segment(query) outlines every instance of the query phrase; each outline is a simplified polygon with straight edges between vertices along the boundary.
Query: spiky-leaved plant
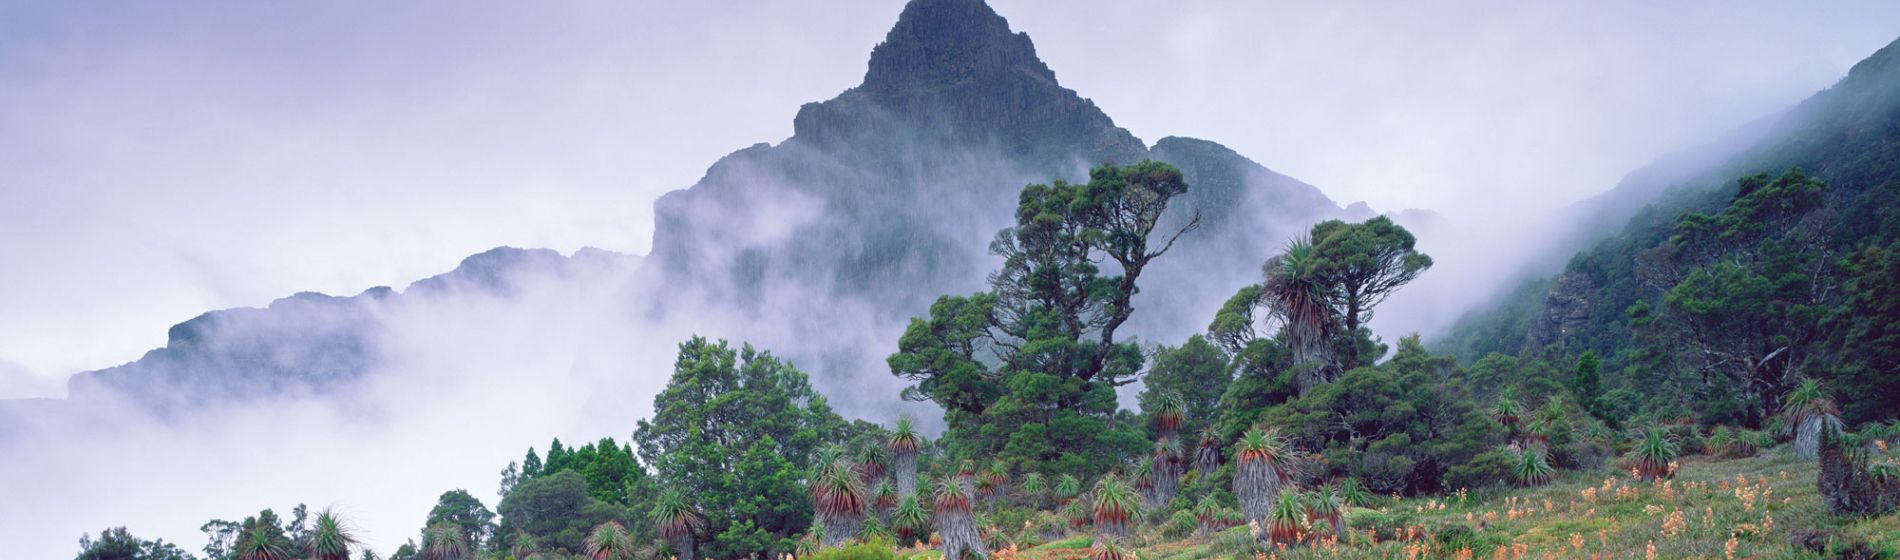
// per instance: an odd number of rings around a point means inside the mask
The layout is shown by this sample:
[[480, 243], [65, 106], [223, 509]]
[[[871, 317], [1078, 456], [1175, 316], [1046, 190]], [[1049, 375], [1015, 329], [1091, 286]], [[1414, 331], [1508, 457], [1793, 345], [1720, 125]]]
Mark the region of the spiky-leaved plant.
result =
[[858, 449], [856, 456], [856, 463], [859, 467], [861, 476], [867, 486], [875, 486], [887, 476], [891, 453], [887, 447], [882, 445], [867, 445]]
[[1123, 544], [1122, 538], [1109, 536], [1095, 539], [1088, 556], [1089, 560], [1134, 560], [1137, 556]]
[[1294, 382], [1303, 390], [1331, 380], [1332, 368], [1327, 355], [1331, 351], [1333, 334], [1340, 328], [1334, 316], [1330, 286], [1315, 270], [1316, 261], [1311, 240], [1302, 235], [1290, 241], [1281, 254], [1270, 258], [1263, 266], [1265, 280], [1261, 285], [1261, 296], [1268, 309], [1283, 321], [1287, 345], [1293, 350], [1296, 363], [1314, 366], [1302, 369]]
[[1275, 502], [1260, 529], [1262, 538], [1276, 544], [1293, 545], [1301, 540], [1305, 531], [1306, 519], [1304, 509], [1300, 505], [1302, 501], [1298, 492], [1290, 487], [1280, 490]]
[[1517, 453], [1511, 466], [1513, 475], [1519, 484], [1525, 486], [1539, 486], [1549, 483], [1555, 474], [1554, 468], [1549, 464], [1547, 447], [1541, 445], [1533, 445]]
[[671, 544], [676, 556], [679, 560], [694, 560], [696, 544], [696, 534], [704, 528], [704, 520], [681, 494], [675, 491], [669, 491], [662, 494], [656, 501], [654, 509], [649, 512], [649, 518], [662, 536]]
[[584, 540], [584, 557], [588, 560], [634, 560], [634, 540], [627, 530], [620, 523], [610, 520], [595, 527]]
[[1075, 529], [1080, 529], [1086, 527], [1090, 520], [1090, 513], [1088, 508], [1084, 502], [1080, 499], [1070, 499], [1067, 504], [1063, 509], [1063, 516], [1071, 527]]
[[890, 520], [891, 510], [896, 506], [898, 499], [894, 483], [888, 478], [884, 478], [877, 483], [875, 488], [872, 492], [872, 507], [876, 514], [876, 518], [882, 522], [888, 524]]
[[1041, 473], [1031, 472], [1023, 475], [1021, 483], [1019, 487], [1024, 503], [1033, 509], [1041, 509], [1044, 505], [1044, 499], [1050, 488], [1047, 480]]
[[1324, 523], [1337, 539], [1344, 540], [1345, 536], [1343, 518], [1346, 507], [1345, 500], [1335, 487], [1327, 484], [1306, 495], [1305, 512], [1316, 530], [1320, 529], [1319, 524]]
[[1057, 480], [1054, 486], [1055, 494], [1057, 498], [1066, 500], [1075, 498], [1079, 496], [1081, 491], [1081, 484], [1079, 479], [1070, 474], [1062, 474]]
[[893, 471], [898, 494], [902, 496], [910, 496], [915, 494], [917, 486], [917, 455], [922, 443], [922, 438], [917, 435], [911, 420], [907, 417], [900, 417], [886, 447], [891, 451]]
[[1290, 470], [1291, 453], [1277, 429], [1267, 429], [1253, 428], [1244, 433], [1235, 453], [1236, 468], [1233, 482], [1234, 492], [1240, 503], [1241, 511], [1249, 523], [1265, 523], [1280, 491], [1290, 485], [1292, 477]]
[[1840, 430], [1842, 426], [1838, 409], [1832, 399], [1827, 397], [1817, 381], [1806, 377], [1784, 400], [1782, 415], [1795, 432], [1795, 448], [1798, 456], [1804, 459], [1812, 459], [1817, 457], [1822, 428]]
[[1679, 452], [1677, 445], [1663, 428], [1652, 426], [1644, 430], [1637, 446], [1630, 452], [1638, 474], [1642, 481], [1651, 481], [1670, 476], [1668, 464], [1677, 458]]
[[237, 560], [290, 560], [293, 556], [291, 543], [270, 523], [260, 520], [241, 535], [234, 548]]
[[1211, 476], [1218, 469], [1222, 459], [1220, 441], [1218, 435], [1212, 427], [1202, 429], [1196, 446], [1194, 461], [1194, 469], [1200, 472], [1203, 478]]
[[468, 557], [471, 551], [471, 545], [468, 541], [465, 533], [459, 526], [445, 521], [426, 527], [423, 533], [423, 542], [420, 556], [426, 560], [462, 560]]
[[1508, 393], [1501, 395], [1492, 407], [1492, 418], [1507, 429], [1507, 431], [1514, 434], [1521, 420], [1522, 409], [1515, 399]]
[[1152, 492], [1153, 500], [1151, 508], [1165, 508], [1171, 503], [1179, 489], [1186, 459], [1184, 451], [1178, 441], [1172, 438], [1164, 437], [1156, 442], [1155, 448], [1152, 454], [1154, 488]]
[[1210, 494], [1202, 498], [1194, 508], [1193, 512], [1197, 523], [1197, 535], [1206, 535], [1219, 530], [1221, 522], [1220, 518], [1224, 509], [1216, 498]]
[[1346, 504], [1356, 507], [1371, 507], [1376, 499], [1357, 478], [1348, 477], [1342, 480], [1339, 485], [1339, 492]]
[[938, 535], [941, 540], [943, 559], [958, 559], [968, 557], [986, 558], [988, 554], [978, 532], [972, 509], [973, 495], [962, 485], [950, 477], [937, 482], [934, 503], [934, 509]]
[[1170, 391], [1161, 395], [1153, 416], [1159, 439], [1172, 439], [1176, 438], [1181, 427], [1185, 421], [1185, 402], [1179, 393]]
[[348, 560], [351, 549], [357, 546], [358, 542], [353, 529], [330, 509], [325, 509], [316, 517], [309, 535], [309, 560]]
[[868, 509], [868, 497], [856, 468], [847, 461], [840, 459], [822, 470], [813, 485], [814, 510], [825, 535], [821, 543], [826, 548], [842, 545], [858, 534]]
[[1140, 497], [1145, 507], [1152, 507], [1155, 499], [1154, 491], [1155, 487], [1154, 464], [1152, 458], [1143, 458], [1134, 462], [1128, 473], [1134, 490]]
[[1099, 534], [1112, 537], [1126, 537], [1128, 533], [1128, 522], [1139, 513], [1141, 506], [1141, 498], [1134, 489], [1111, 472], [1098, 480], [1093, 490], [1091, 516]]
[[916, 495], [904, 496], [892, 512], [890, 524], [897, 543], [902, 546], [910, 546], [925, 539], [930, 531], [928, 515], [920, 504]]

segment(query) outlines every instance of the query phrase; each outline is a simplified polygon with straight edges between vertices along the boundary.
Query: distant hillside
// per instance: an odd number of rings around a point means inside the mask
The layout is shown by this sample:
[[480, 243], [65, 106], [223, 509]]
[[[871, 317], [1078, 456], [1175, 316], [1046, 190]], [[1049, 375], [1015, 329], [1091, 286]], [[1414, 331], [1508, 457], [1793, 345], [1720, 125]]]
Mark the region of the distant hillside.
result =
[[[1730, 263], [1772, 247], [1819, 263], [1807, 269], [1816, 293], [1803, 305], [1817, 309], [1845, 306], [1849, 277], [1860, 271], [1844, 262], [1869, 248], [1887, 247], [1900, 237], [1900, 41], [1859, 62], [1843, 80], [1777, 117], [1735, 133], [1738, 138], [1716, 143], [1706, 150], [1666, 160], [1638, 174], [1603, 200], [1603, 217], [1618, 214], [1609, 198], [1620, 196], [1641, 197], [1646, 190], [1660, 193], [1656, 199], [1571, 259], [1560, 275], [1527, 284], [1489, 308], [1472, 312], [1435, 345], [1469, 362], [1490, 353], [1574, 356], [1588, 349], [1607, 358], [1612, 369], [1654, 359], [1656, 341], [1642, 341], [1632, 321], [1649, 322], [1649, 310], [1662, 309], [1679, 276], [1710, 268], [1715, 263], [1671, 255], [1687, 251], [1698, 226], [1684, 218], [1691, 213], [1717, 217], [1752, 203], [1736, 179], [1761, 172], [1774, 176], [1797, 169], [1829, 185], [1819, 208], [1800, 214], [1800, 223], [1780, 223], [1761, 218], [1727, 227], [1756, 231], [1752, 236], [1771, 241], [1799, 230], [1814, 241], [1804, 245], [1759, 245], [1725, 258]], [[1828, 331], [1828, 318], [1809, 318], [1805, 326], [1817, 339], [1781, 342], [1779, 347], [1811, 349], [1802, 359], [1817, 359], [1842, 350], [1844, 332]], [[1741, 328], [1772, 329], [1771, 325], [1757, 324]], [[1794, 359], [1788, 353], [1773, 359]]]

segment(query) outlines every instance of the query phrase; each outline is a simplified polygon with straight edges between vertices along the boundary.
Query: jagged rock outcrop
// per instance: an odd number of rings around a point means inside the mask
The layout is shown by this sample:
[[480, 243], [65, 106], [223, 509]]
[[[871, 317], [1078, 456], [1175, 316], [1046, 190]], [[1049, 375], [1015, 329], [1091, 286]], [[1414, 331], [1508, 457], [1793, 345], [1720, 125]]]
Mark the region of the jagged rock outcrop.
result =
[[1540, 316], [1532, 325], [1524, 342], [1528, 347], [1539, 348], [1553, 345], [1560, 347], [1565, 339], [1581, 329], [1588, 327], [1595, 287], [1590, 277], [1584, 274], [1568, 273], [1559, 277], [1546, 295]]

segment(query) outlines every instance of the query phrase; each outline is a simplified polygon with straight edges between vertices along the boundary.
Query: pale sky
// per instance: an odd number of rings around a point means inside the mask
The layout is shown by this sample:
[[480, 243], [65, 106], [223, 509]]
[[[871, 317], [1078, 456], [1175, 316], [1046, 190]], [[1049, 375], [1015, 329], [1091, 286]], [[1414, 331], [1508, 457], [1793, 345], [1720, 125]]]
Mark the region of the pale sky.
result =
[[[0, 4], [0, 264], [0, 396], [62, 396], [65, 375], [121, 363], [163, 343], [166, 327], [209, 309], [259, 305], [300, 290], [347, 294], [444, 272], [466, 255], [498, 245], [647, 251], [656, 196], [689, 185], [719, 156], [751, 144], [784, 140], [799, 104], [828, 98], [860, 81], [866, 57], [902, 8], [895, 0], [806, 3], [774, 2], [169, 2]], [[1175, 134], [1209, 138], [1320, 188], [1342, 204], [1363, 199], [1381, 210], [1426, 206], [1467, 224], [1542, 212], [1606, 189], [1633, 167], [1794, 103], [1839, 78], [1855, 62], [1900, 35], [1900, 3], [1600, 2], [1331, 3], [994, 0], [1014, 29], [1029, 32], [1056, 75], [1148, 143]]]

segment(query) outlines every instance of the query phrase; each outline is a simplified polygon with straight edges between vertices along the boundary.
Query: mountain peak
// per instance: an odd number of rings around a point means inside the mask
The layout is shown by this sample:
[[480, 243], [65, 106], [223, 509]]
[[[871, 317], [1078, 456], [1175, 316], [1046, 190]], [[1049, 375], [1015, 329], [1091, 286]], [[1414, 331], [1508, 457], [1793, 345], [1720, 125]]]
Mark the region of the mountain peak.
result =
[[1026, 33], [1012, 33], [1006, 20], [981, 0], [913, 0], [907, 5], [884, 41], [875, 47], [871, 56], [863, 87], [876, 90], [943, 87], [967, 80], [999, 77], [1012, 72], [1054, 84], [1055, 75], [1036, 55], [1032, 41]]

